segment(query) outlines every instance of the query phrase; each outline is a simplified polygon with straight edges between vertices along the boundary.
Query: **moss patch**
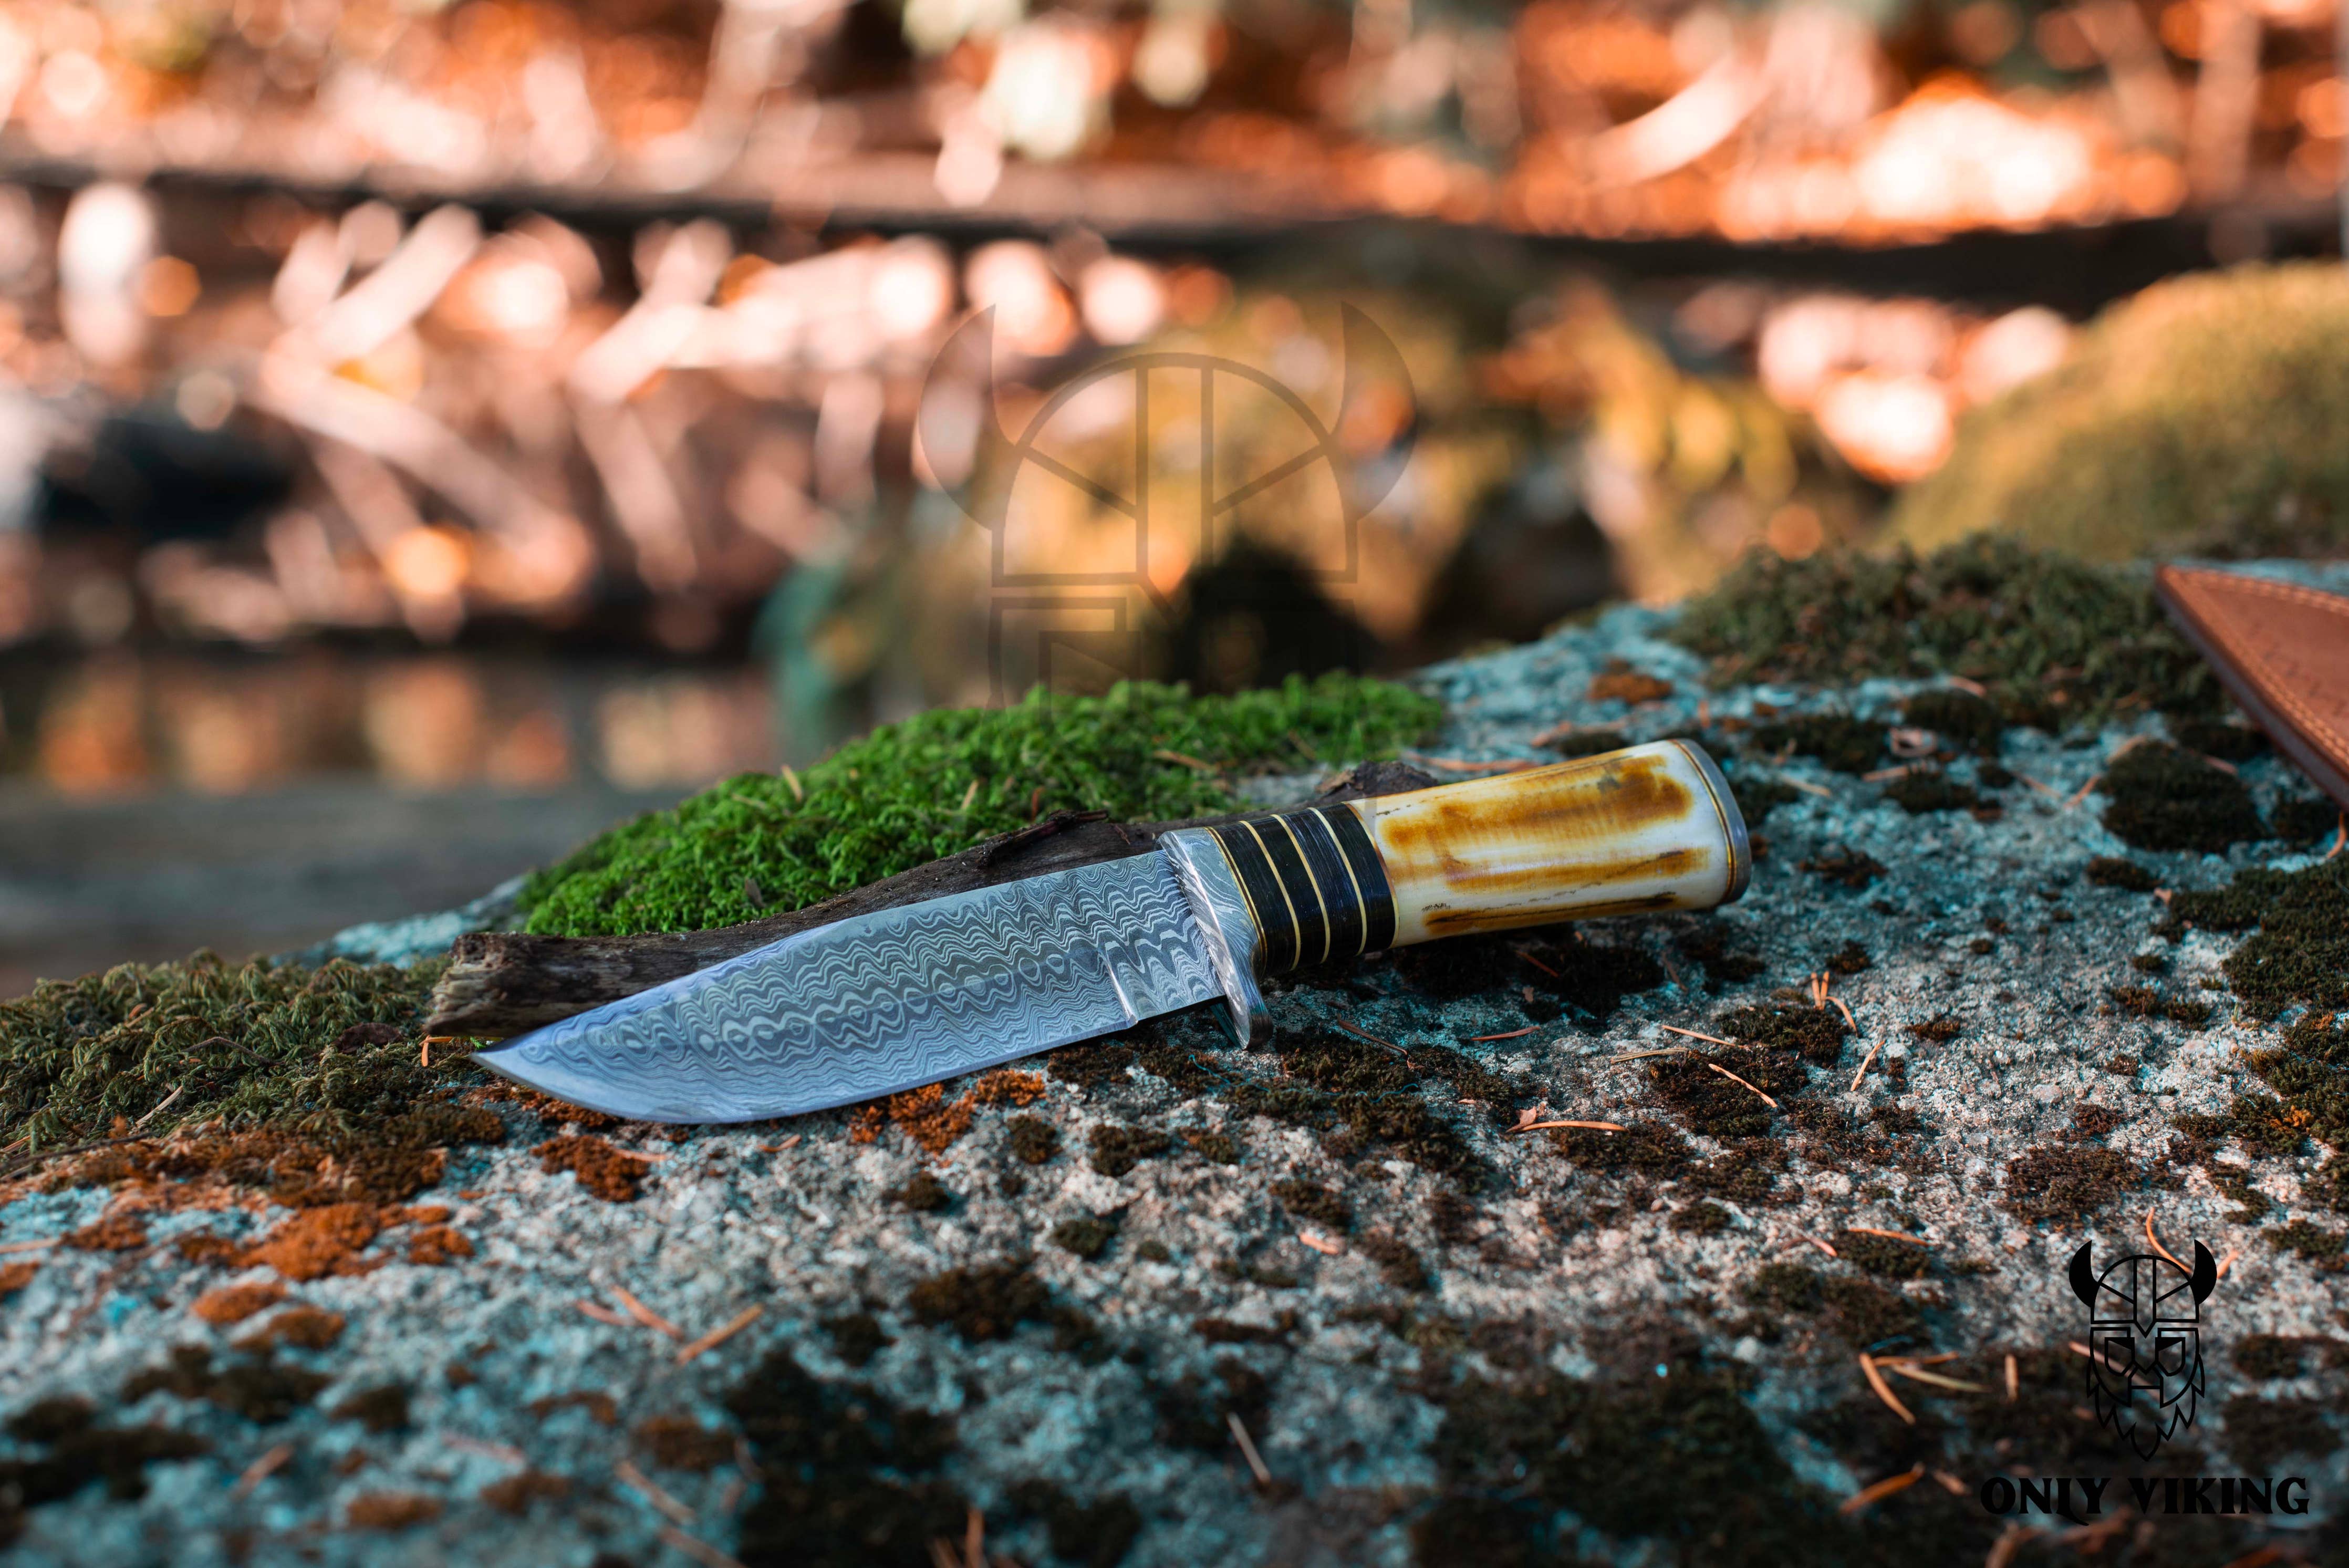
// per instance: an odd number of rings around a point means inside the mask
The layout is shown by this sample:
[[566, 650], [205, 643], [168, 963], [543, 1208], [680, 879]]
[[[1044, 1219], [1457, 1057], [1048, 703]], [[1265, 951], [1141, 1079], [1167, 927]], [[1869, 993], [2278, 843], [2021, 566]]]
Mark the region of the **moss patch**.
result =
[[1824, 1067], [1834, 1067], [1841, 1057], [1843, 1039], [1851, 1032], [1838, 1010], [1782, 1001], [1733, 1011], [1720, 1021], [1719, 1029], [1728, 1037], [1741, 1042], [1791, 1051], [1811, 1064]]
[[823, 1324], [833, 1343], [834, 1353], [846, 1365], [857, 1367], [864, 1366], [880, 1349], [895, 1343], [872, 1314], [860, 1312], [824, 1320]]
[[1271, 1193], [1299, 1219], [1323, 1226], [1342, 1233], [1351, 1228], [1353, 1218], [1351, 1208], [1340, 1193], [1328, 1187], [1301, 1180], [1288, 1180], [1272, 1184]]
[[[1571, 1510], [1584, 1524], [1622, 1538], [1661, 1540], [1665, 1559], [1698, 1568], [1824, 1563], [1845, 1559], [1853, 1542], [1825, 1499], [1793, 1473], [1748, 1404], [1744, 1375], [1676, 1356], [1613, 1383], [1547, 1377], [1514, 1386], [1471, 1378], [1441, 1397], [1445, 1416], [1432, 1449], [1449, 1494], [1491, 1501], [1475, 1508], [1475, 1530], [1526, 1563], [1572, 1561], [1550, 1546], [1548, 1514]], [[1421, 1563], [1514, 1560], [1422, 1552]]]
[[1926, 1247], [1889, 1237], [1847, 1229], [1837, 1232], [1832, 1240], [1839, 1256], [1870, 1275], [1901, 1281], [1924, 1278], [1930, 1269], [1930, 1251]]
[[2289, 873], [2252, 867], [2240, 873], [2225, 889], [2178, 892], [2170, 901], [2170, 931], [2192, 925], [2223, 932], [2259, 929], [2224, 961], [2222, 971], [2249, 1012], [2262, 1020], [2273, 1019], [2296, 1002], [2328, 1011], [2349, 1009], [2349, 855]]
[[2125, 858], [2110, 857], [2100, 857], [2090, 859], [2085, 874], [2092, 883], [2138, 892], [2150, 892], [2158, 886], [2158, 877], [2150, 870]]
[[1092, 1168], [1103, 1175], [1116, 1179], [1129, 1173], [1141, 1160], [1164, 1156], [1174, 1145], [1168, 1134], [1150, 1128], [1103, 1124], [1093, 1127], [1089, 1133]]
[[935, 1326], [951, 1326], [967, 1343], [1009, 1337], [1021, 1322], [1046, 1322], [1050, 1305], [1048, 1289], [1032, 1273], [1029, 1259], [1019, 1259], [948, 1270], [917, 1282], [909, 1292], [906, 1306], [919, 1323]]
[[1049, 1162], [1057, 1153], [1061, 1145], [1061, 1135], [1051, 1124], [1032, 1116], [1012, 1117], [1007, 1126], [1007, 1141], [1011, 1154], [1024, 1164], [1039, 1166]]
[[1169, 758], [1178, 755], [1229, 771], [1295, 753], [1358, 759], [1384, 754], [1429, 730], [1441, 711], [1433, 700], [1385, 682], [1336, 675], [1233, 696], [1193, 698], [1180, 688], [1126, 682], [1102, 698], [1050, 698], [1040, 691], [1014, 708], [933, 711], [874, 732], [795, 777], [747, 774], [606, 833], [562, 862], [533, 876], [520, 895], [532, 931], [575, 935], [704, 929], [794, 909], [1015, 830], [1051, 809], [1102, 810], [1120, 819], [1174, 819], [1236, 809], [1240, 804], [1216, 774]]
[[222, 1368], [214, 1368], [211, 1351], [202, 1345], [174, 1347], [165, 1365], [131, 1375], [122, 1388], [122, 1400], [130, 1404], [159, 1391], [182, 1399], [203, 1400], [258, 1425], [273, 1425], [285, 1420], [312, 1401], [332, 1380], [329, 1376], [276, 1364], [265, 1355], [238, 1361]]
[[1479, 1094], [1500, 1096], [1485, 1105], [1500, 1120], [1520, 1092], [1511, 1081], [1490, 1074], [1466, 1056], [1440, 1047], [1415, 1047], [1404, 1054], [1329, 1030], [1314, 1030], [1280, 1041], [1288, 1078], [1273, 1082], [1247, 1078], [1232, 1084], [1225, 1097], [1234, 1111], [1331, 1131], [1323, 1147], [1337, 1158], [1351, 1158], [1381, 1145], [1405, 1159], [1470, 1187], [1482, 1182], [1485, 1168], [1457, 1128], [1420, 1096], [1419, 1085], [1430, 1078], [1469, 1085]]
[[1417, 1251], [1390, 1232], [1379, 1231], [1365, 1237], [1359, 1243], [1363, 1253], [1379, 1266], [1382, 1275], [1390, 1285], [1406, 1292], [1424, 1291], [1432, 1283], [1423, 1259]]
[[2342, 1438], [2325, 1418], [2326, 1406], [2318, 1400], [2292, 1397], [2265, 1398], [2258, 1396], [2238, 1394], [2225, 1401], [2222, 1417], [2227, 1451], [2245, 1471], [2255, 1474], [2277, 1469], [2291, 1455], [2322, 1458], [2338, 1450]]
[[2155, 707], [2169, 711], [2212, 713], [2220, 711], [2220, 690], [2201, 659], [2166, 623], [2142, 571], [2099, 567], [2006, 541], [1982, 539], [1960, 544], [1922, 558], [1905, 551], [1884, 556], [1824, 554], [1795, 562], [1758, 552], [1683, 613], [1668, 635], [1714, 661], [1716, 680], [1837, 685], [1864, 677], [1925, 678], [1955, 674], [1981, 684], [2009, 723], [2097, 722], [2113, 714]]
[[1960, 688], [1937, 688], [1914, 693], [1904, 702], [1901, 718], [1903, 725], [1926, 730], [1959, 747], [1987, 756], [1997, 755], [2007, 720], [1996, 705], [1983, 697]]
[[404, 969], [334, 961], [316, 971], [257, 961], [237, 966], [202, 953], [181, 964], [126, 965], [71, 981], [41, 981], [28, 995], [0, 1002], [0, 1147], [29, 1134], [32, 1150], [120, 1136], [176, 1093], [177, 1097], [141, 1130], [160, 1136], [178, 1127], [212, 1121], [326, 1135], [371, 1127], [412, 1109], [438, 1089], [479, 1079], [478, 1069], [454, 1053], [424, 1068], [415, 1033], [441, 961]]
[[1012, 1507], [1044, 1522], [1054, 1556], [1079, 1568], [1111, 1568], [1122, 1562], [1141, 1529], [1143, 1516], [1129, 1499], [1120, 1494], [1106, 1493], [1089, 1504], [1080, 1502], [1061, 1487], [1049, 1482], [1032, 1480], [1015, 1483], [1008, 1494]]
[[2143, 1172], [2125, 1154], [2100, 1147], [2073, 1146], [2046, 1146], [2027, 1150], [2008, 1163], [2003, 1207], [2023, 1220], [2083, 1219], [2143, 1182]]
[[1651, 1083], [1660, 1096], [1696, 1132], [1721, 1139], [1757, 1137], [1769, 1130], [1774, 1107], [1762, 1096], [1783, 1101], [1803, 1090], [1808, 1075], [1800, 1062], [1755, 1054], [1692, 1053], [1657, 1060], [1650, 1068]]
[[916, 1172], [900, 1187], [884, 1195], [902, 1208], [917, 1212], [937, 1212], [947, 1209], [953, 1203], [953, 1196], [927, 1169]]
[[155, 1424], [126, 1428], [100, 1424], [88, 1402], [72, 1397], [49, 1397], [27, 1406], [6, 1423], [9, 1435], [28, 1449], [47, 1450], [14, 1459], [0, 1459], [0, 1551], [5, 1551], [21, 1533], [30, 1509], [70, 1499], [90, 1485], [102, 1482], [109, 1498], [129, 1502], [144, 1497], [149, 1488], [144, 1472], [150, 1463], [197, 1458], [210, 1451], [210, 1445], [200, 1438]]
[[2079, 337], [2065, 363], [1972, 411], [1961, 422], [1948, 462], [1902, 495], [1889, 524], [1894, 535], [1924, 547], [1992, 529], [2054, 545], [2077, 556], [2116, 560], [2178, 554], [2267, 555], [2324, 552], [2349, 536], [2349, 456], [2334, 437], [2349, 410], [2349, 359], [2338, 348], [2349, 332], [2349, 279], [2327, 264], [2305, 262], [2192, 275], [2154, 286], [2110, 308]]
[[2102, 819], [2106, 827], [2125, 842], [2144, 850], [2222, 853], [2234, 843], [2263, 837], [2265, 830], [2240, 778], [2193, 753], [2168, 744], [2154, 742], [2129, 747], [2107, 765], [2099, 787], [2109, 802]]
[[1799, 716], [1756, 726], [1750, 735], [1754, 746], [1770, 753], [1789, 753], [1814, 757], [1834, 771], [1856, 774], [1869, 771], [1884, 753], [1887, 738], [1886, 725], [1874, 721], [1833, 713]]
[[1955, 809], [1995, 814], [1996, 806], [1985, 805], [1975, 788], [1954, 781], [1940, 767], [1913, 767], [1885, 787], [1885, 796], [1912, 815]]
[[1113, 1220], [1093, 1216], [1081, 1216], [1063, 1220], [1053, 1227], [1050, 1238], [1055, 1245], [1083, 1261], [1092, 1262], [1103, 1252], [1116, 1235], [1117, 1226]]
[[808, 1375], [788, 1352], [771, 1354], [726, 1400], [758, 1463], [761, 1487], [742, 1518], [736, 1554], [749, 1568], [931, 1568], [930, 1539], [960, 1540], [968, 1507], [963, 1496], [936, 1474], [954, 1446], [952, 1419], [895, 1403], [864, 1385], [824, 1385]]

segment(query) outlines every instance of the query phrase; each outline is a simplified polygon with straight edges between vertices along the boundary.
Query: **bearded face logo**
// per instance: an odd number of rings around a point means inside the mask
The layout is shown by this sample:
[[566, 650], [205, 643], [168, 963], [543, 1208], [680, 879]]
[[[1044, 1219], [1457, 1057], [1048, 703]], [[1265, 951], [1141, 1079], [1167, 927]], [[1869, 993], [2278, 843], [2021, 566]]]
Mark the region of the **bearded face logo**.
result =
[[2142, 1458], [2149, 1459], [2163, 1441], [2193, 1423], [2205, 1384], [2199, 1334], [2199, 1307], [2215, 1287], [2218, 1268], [2210, 1252], [2198, 1241], [2191, 1272], [2164, 1256], [2133, 1253], [2095, 1272], [2086, 1243], [2071, 1259], [2069, 1279], [2074, 1292], [2091, 1312], [2087, 1386], [2096, 1414]]

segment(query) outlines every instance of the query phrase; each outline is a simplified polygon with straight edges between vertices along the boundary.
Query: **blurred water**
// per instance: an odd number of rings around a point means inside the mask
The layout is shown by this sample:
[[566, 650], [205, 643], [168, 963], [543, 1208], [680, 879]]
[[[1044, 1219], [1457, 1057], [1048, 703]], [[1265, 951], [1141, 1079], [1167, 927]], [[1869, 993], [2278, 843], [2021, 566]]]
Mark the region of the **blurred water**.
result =
[[763, 684], [755, 671], [732, 668], [604, 667], [473, 654], [360, 655], [312, 649], [268, 658], [128, 654], [0, 667], [0, 995], [17, 993], [38, 976], [69, 976], [129, 960], [157, 961], [208, 946], [231, 958], [303, 946], [351, 924], [448, 909], [565, 852], [606, 826], [733, 773], [771, 766], [774, 749]]

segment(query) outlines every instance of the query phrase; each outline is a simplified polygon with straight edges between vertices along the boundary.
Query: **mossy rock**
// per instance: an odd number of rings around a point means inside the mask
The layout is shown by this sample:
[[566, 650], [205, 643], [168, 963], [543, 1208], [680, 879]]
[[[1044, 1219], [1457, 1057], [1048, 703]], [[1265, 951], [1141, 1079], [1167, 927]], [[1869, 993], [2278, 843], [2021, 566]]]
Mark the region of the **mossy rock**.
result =
[[1974, 410], [1961, 421], [1949, 462], [1901, 496], [1889, 524], [1891, 538], [1928, 550], [1979, 533], [2005, 533], [2092, 559], [2125, 560], [2157, 552], [2233, 556], [2318, 554], [2349, 542], [2349, 452], [2337, 435], [2349, 412], [2349, 276], [2335, 262], [2253, 266], [2168, 281], [2113, 307], [2089, 327], [2064, 365]]
[[1441, 712], [1433, 700], [1388, 682], [1335, 674], [1266, 691], [1195, 699], [1182, 687], [1123, 682], [1101, 698], [1058, 697], [1040, 690], [1012, 708], [936, 710], [874, 731], [802, 774], [745, 774], [605, 833], [560, 863], [533, 875], [519, 896], [532, 932], [576, 936], [707, 929], [798, 909], [1016, 830], [1054, 809], [1100, 810], [1124, 820], [1172, 820], [1238, 809], [1228, 776], [1269, 766], [1309, 767], [1385, 755], [1432, 728]]
[[[1792, 562], [1762, 553], [1750, 556], [1713, 591], [1690, 604], [1666, 635], [1713, 660], [1715, 683], [1763, 682], [1826, 687], [1873, 678], [1920, 680], [1952, 676], [1982, 688], [2002, 722], [2054, 729], [2104, 722], [2152, 708], [2169, 714], [2210, 715], [2224, 711], [2220, 691], [2204, 662], [2165, 620], [2145, 569], [2097, 566], [2007, 539], [1978, 537], [1925, 556], [1903, 547], [1883, 556], [1828, 554]], [[1883, 739], [1881, 726], [1813, 715], [1756, 740], [1764, 746], [1791, 744], [1848, 772], [1866, 772]], [[1985, 745], [1989, 716], [1966, 706], [1961, 729], [1969, 744]], [[1947, 699], [1927, 704], [1923, 715], [1948, 722], [1958, 714]]]

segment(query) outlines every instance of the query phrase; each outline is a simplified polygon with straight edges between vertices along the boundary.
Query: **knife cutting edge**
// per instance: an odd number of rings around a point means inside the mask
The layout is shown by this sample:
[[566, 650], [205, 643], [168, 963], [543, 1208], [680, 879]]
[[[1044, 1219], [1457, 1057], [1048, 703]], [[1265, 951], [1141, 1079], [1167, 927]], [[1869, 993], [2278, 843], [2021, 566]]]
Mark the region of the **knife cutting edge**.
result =
[[1260, 979], [1427, 940], [1577, 919], [1717, 907], [1744, 893], [1752, 858], [1744, 825], [1720, 770], [1698, 744], [1674, 739], [1506, 775], [1392, 795], [1318, 804], [1162, 835], [1156, 851], [867, 913], [808, 930], [475, 1054], [484, 1066], [556, 1098], [635, 1120], [720, 1123], [792, 1116], [874, 1098], [1124, 1029], [1142, 1020], [1221, 997], [1234, 1035], [1254, 1044], [1270, 1033]]

